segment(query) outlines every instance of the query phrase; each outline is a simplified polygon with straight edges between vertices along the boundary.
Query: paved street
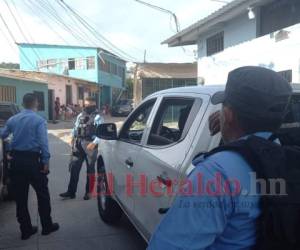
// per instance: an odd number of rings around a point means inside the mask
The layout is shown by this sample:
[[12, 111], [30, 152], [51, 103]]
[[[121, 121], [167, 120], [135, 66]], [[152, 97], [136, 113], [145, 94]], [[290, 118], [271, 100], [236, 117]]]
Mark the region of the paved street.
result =
[[[56, 131], [52, 130], [49, 135], [50, 144], [50, 148], [52, 156], [51, 163], [51, 173], [49, 176], [49, 185], [51, 193], [52, 202], [53, 218], [55, 222], [59, 222], [61, 227], [59, 231], [48, 236], [40, 236], [41, 227], [39, 225], [39, 233], [26, 241], [21, 241], [17, 223], [15, 217], [15, 205], [11, 202], [0, 204], [0, 249], [52, 249], [75, 249], [85, 250], [92, 249], [126, 249], [130, 250], [139, 249], [145, 249], [146, 245], [144, 241], [126, 218], [124, 217], [118, 226], [108, 226], [101, 221], [98, 215], [96, 200], [83, 201], [85, 178], [85, 169], [82, 170], [78, 193], [76, 199], [63, 201], [58, 197], [59, 193], [65, 191], [69, 177], [67, 166], [69, 159], [69, 145], [63, 140], [54, 135], [60, 134]], [[38, 221], [37, 203], [32, 189], [30, 192], [29, 205], [33, 223], [37, 225]]]

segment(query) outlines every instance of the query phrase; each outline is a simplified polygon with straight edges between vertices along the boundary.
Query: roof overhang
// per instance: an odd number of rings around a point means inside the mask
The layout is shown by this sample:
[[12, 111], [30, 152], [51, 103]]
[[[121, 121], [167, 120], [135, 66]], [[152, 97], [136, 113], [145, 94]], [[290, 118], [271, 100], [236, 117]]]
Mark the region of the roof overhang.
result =
[[181, 46], [188, 45], [192, 45], [196, 44], [199, 37], [207, 32], [211, 32], [214, 30], [216, 30], [225, 25], [225, 23], [234, 18], [244, 13], [247, 13], [249, 7], [254, 8], [269, 2], [275, 1], [273, 0], [234, 0], [220, 9], [203, 19], [190, 26], [178, 33], [173, 36], [162, 42], [162, 44], [168, 44], [169, 47]]

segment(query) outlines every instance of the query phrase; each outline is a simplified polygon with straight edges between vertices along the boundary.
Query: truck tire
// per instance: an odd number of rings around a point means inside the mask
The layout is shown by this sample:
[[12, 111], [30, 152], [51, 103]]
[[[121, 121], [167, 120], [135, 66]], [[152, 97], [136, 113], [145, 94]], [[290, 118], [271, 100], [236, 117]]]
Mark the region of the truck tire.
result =
[[97, 179], [97, 199], [98, 211], [101, 218], [105, 223], [110, 224], [115, 224], [119, 222], [122, 216], [123, 212], [117, 202], [113, 199], [109, 193], [108, 186], [107, 178], [104, 166], [103, 161], [100, 157], [98, 160], [97, 167], [98, 174]]

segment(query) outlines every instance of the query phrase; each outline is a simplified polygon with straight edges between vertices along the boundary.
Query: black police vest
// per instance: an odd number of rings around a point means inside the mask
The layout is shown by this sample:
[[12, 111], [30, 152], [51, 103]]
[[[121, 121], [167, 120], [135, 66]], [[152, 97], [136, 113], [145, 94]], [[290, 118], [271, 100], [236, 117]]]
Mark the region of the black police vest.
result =
[[99, 113], [98, 111], [92, 112], [94, 113], [89, 114], [84, 111], [83, 111], [81, 116], [79, 119], [79, 124], [77, 128], [77, 138], [82, 139], [88, 140], [92, 141], [96, 134], [96, 131], [95, 118]]

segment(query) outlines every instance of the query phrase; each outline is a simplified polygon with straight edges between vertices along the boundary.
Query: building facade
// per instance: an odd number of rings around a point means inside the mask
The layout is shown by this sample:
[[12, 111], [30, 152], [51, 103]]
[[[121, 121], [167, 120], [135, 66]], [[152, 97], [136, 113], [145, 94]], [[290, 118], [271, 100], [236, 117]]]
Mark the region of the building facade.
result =
[[41, 116], [48, 120], [48, 87], [46, 82], [29, 79], [22, 77], [13, 76], [6, 73], [0, 72], [0, 102], [11, 102], [16, 104], [22, 109], [23, 96], [28, 93], [33, 93], [37, 95], [39, 103], [38, 112]]
[[60, 100], [60, 105], [78, 105], [81, 107], [83, 106], [83, 102], [85, 98], [91, 96], [97, 98], [99, 91], [99, 84], [85, 80], [67, 76], [52, 73], [38, 72], [34, 71], [14, 70], [0, 69], [0, 74], [10, 75], [12, 77], [16, 77], [24, 79], [30, 79], [34, 81], [40, 81], [46, 83], [48, 86], [48, 90], [47, 97], [49, 105], [48, 106], [48, 112], [49, 120], [53, 119], [54, 100], [58, 97]]
[[196, 44], [198, 48], [198, 77], [203, 78], [206, 84], [217, 84], [225, 82], [228, 72], [236, 67], [248, 65], [258, 65], [273, 69], [281, 73], [291, 81], [296, 82], [300, 82], [299, 67], [300, 55], [295, 52], [300, 50], [300, 46], [297, 41], [300, 35], [299, 25], [300, 21], [300, 1], [296, 0], [234, 0], [209, 16], [199, 21], [163, 42], [171, 46], [179, 46]]
[[99, 85], [98, 98], [102, 104], [111, 104], [112, 88], [124, 88], [125, 80], [126, 62], [117, 56], [101, 48], [91, 47], [59, 45], [37, 44], [19, 43], [20, 59], [20, 69], [27, 71], [35, 71], [44, 72], [67, 76], [74, 78], [96, 83]]
[[143, 63], [136, 66], [136, 72], [134, 88], [134, 101], [136, 104], [141, 102], [144, 98], [153, 93], [164, 89], [180, 87], [197, 85], [197, 63]]

